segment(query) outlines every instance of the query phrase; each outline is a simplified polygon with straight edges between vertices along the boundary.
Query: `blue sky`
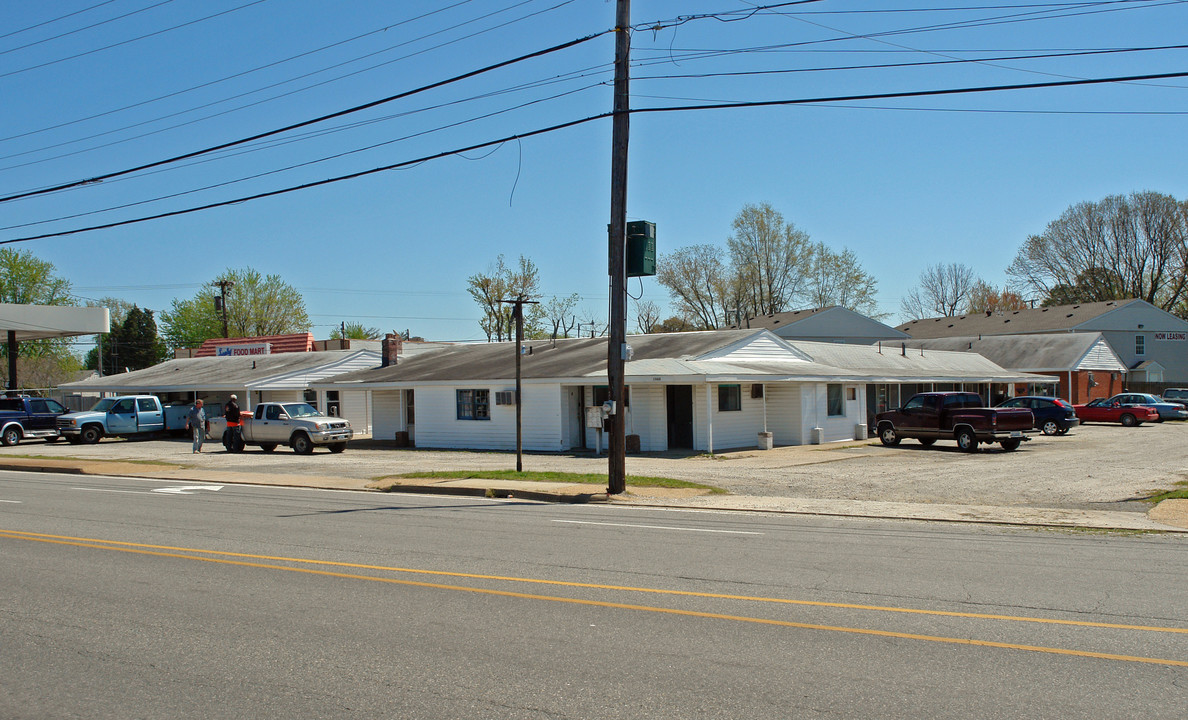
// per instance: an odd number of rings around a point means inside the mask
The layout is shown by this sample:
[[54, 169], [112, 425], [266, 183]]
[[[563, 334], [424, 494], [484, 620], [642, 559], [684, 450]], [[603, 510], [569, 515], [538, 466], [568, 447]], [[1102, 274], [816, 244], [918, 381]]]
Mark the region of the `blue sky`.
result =
[[[6, 3], [0, 33], [0, 196], [79, 180], [235, 140], [395, 94], [565, 42], [603, 33], [577, 46], [256, 144], [151, 171], [0, 205], [0, 241], [83, 227], [212, 203], [424, 157], [607, 112], [610, 108], [615, 4], [612, 0], [436, 0], [416, 4], [362, 0], [63, 0], [53, 3]], [[1145, 189], [1188, 198], [1187, 77], [1142, 82], [950, 96], [646, 114], [632, 117], [628, 215], [656, 222], [659, 251], [725, 240], [743, 204], [768, 202], [815, 241], [852, 250], [878, 281], [880, 306], [894, 323], [903, 297], [929, 263], [964, 263], [998, 286], [1021, 243], [1074, 203]], [[481, 340], [478, 308], [465, 292], [467, 277], [487, 270], [499, 254], [535, 260], [546, 295], [580, 293], [586, 310], [605, 316], [611, 122], [601, 120], [487, 149], [281, 196], [146, 223], [14, 244], [52, 262], [82, 298], [116, 296], [160, 312], [233, 266], [278, 275], [301, 291], [320, 339], [344, 320], [441, 340]], [[743, 14], [757, 4], [738, 0], [635, 1], [633, 7], [632, 108], [829, 97], [1188, 71], [1188, 49], [1100, 52], [1181, 44], [1188, 14], [1185, 1], [888, 0], [885, 4], [823, 0]], [[665, 289], [650, 279], [631, 282], [631, 294], [667, 304]], [[1070, 52], [1095, 53], [1053, 58], [1003, 59]]]

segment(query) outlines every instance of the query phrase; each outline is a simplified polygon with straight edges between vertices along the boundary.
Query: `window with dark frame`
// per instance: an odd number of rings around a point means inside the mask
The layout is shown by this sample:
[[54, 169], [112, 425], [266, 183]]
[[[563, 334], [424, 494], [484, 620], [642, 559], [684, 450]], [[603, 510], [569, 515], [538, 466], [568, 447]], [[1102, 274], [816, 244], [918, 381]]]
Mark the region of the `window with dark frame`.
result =
[[843, 397], [843, 386], [840, 384], [827, 384], [827, 413], [829, 417], [845, 416], [845, 411]]
[[735, 384], [730, 385], [719, 385], [718, 390], [719, 398], [718, 409], [723, 412], [732, 411], [741, 411], [741, 385]]
[[457, 406], [457, 420], [490, 420], [490, 399], [489, 390], [483, 389], [456, 390]]

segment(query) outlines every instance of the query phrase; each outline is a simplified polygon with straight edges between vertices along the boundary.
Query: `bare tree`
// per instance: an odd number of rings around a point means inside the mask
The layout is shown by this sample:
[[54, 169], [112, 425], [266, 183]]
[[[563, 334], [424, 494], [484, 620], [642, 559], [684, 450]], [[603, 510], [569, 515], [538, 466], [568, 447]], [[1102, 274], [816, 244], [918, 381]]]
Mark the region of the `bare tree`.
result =
[[965, 312], [970, 313], [991, 313], [1025, 309], [1029, 307], [1029, 303], [1016, 293], [1005, 288], [1001, 290], [992, 285], [981, 280], [976, 280], [971, 288]]
[[1072, 206], [1048, 225], [1042, 234], [1029, 237], [1021, 247], [1007, 272], [1018, 291], [1045, 298], [1045, 304], [1060, 302], [1086, 302], [1130, 298], [1138, 298], [1164, 309], [1188, 316], [1184, 311], [1188, 285], [1188, 201], [1179, 201], [1168, 195], [1148, 191], [1107, 197], [1098, 202], [1083, 202]]
[[661, 322], [661, 308], [656, 302], [649, 300], [637, 300], [633, 302], [635, 309], [637, 327], [640, 333], [645, 334], [655, 332], [655, 328]]
[[559, 337], [568, 338], [576, 326], [577, 320], [575, 309], [581, 298], [579, 294], [574, 293], [565, 297], [553, 296], [541, 305], [546, 324], [552, 327], [550, 338], [555, 339]]
[[948, 317], [960, 315], [967, 310], [970, 293], [978, 279], [970, 267], [957, 263], [951, 263], [946, 265], [938, 264], [926, 268], [921, 274], [919, 287], [911, 290], [906, 297], [901, 300], [901, 313], [904, 320], [910, 320], [941, 316]]
[[812, 307], [820, 308], [834, 306], [840, 306], [876, 319], [880, 317], [876, 296], [877, 282], [873, 276], [863, 270], [854, 253], [848, 248], [839, 253], [830, 250], [823, 242], [812, 245], [812, 252], [805, 297]]
[[812, 259], [812, 246], [808, 235], [797, 229], [768, 203], [757, 205], [746, 204], [733, 221], [733, 233], [727, 241], [732, 264], [746, 291], [747, 309], [754, 315], [776, 313], [790, 308], [803, 290]]
[[705, 244], [686, 247], [659, 258], [657, 272], [657, 280], [667, 288], [680, 313], [694, 320], [701, 329], [716, 328], [723, 324], [733, 284], [732, 272], [722, 249], [712, 245]]

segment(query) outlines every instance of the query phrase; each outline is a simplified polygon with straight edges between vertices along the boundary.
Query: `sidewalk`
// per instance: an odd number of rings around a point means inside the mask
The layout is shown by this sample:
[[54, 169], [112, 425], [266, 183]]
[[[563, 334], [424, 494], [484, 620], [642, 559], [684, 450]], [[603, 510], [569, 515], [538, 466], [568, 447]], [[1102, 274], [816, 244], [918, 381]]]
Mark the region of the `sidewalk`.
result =
[[494, 497], [565, 503], [605, 502], [617, 505], [724, 511], [741, 511], [871, 518], [1113, 530], [1188, 533], [1188, 500], [1166, 500], [1146, 513], [1029, 507], [888, 502], [855, 500], [708, 494], [629, 485], [624, 495], [607, 496], [603, 487], [552, 482], [470, 479], [464, 480], [402, 479], [377, 482], [353, 477], [255, 473], [103, 460], [0, 458], [0, 470], [55, 472], [88, 475], [116, 475], [190, 483], [196, 482], [318, 488], [377, 492], [381, 491]]

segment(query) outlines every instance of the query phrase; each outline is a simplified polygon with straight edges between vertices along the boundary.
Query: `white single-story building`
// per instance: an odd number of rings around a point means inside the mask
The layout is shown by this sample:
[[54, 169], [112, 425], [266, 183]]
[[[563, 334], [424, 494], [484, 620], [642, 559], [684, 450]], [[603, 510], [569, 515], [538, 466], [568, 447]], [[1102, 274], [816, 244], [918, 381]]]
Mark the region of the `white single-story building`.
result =
[[[626, 363], [625, 431], [640, 451], [692, 450], [697, 451], [756, 446], [760, 432], [770, 432], [775, 445], [797, 445], [864, 438], [868, 424], [868, 386], [906, 384], [915, 390], [960, 388], [981, 391], [988, 398], [990, 385], [1056, 381], [1050, 378], [1007, 371], [975, 353], [911, 352], [874, 346], [786, 341], [768, 330], [723, 330], [715, 331], [628, 336], [633, 358]], [[516, 448], [516, 347], [513, 342], [453, 346], [405, 359], [386, 367], [347, 374], [312, 384], [321, 391], [371, 391], [373, 437], [384, 440], [401, 436], [420, 447], [490, 449]], [[526, 341], [520, 353], [522, 388], [521, 426], [524, 449], [556, 452], [599, 446], [598, 424], [588, 428], [588, 409], [600, 407], [606, 399], [606, 338]]]

